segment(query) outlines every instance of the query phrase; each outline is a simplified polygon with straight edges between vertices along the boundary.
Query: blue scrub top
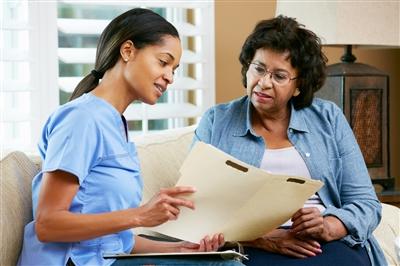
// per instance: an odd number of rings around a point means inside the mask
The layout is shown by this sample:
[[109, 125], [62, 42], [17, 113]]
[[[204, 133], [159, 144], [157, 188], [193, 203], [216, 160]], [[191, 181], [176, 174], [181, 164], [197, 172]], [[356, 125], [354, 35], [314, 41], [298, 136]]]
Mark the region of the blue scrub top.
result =
[[[39, 194], [43, 173], [57, 170], [61, 170], [71, 173], [77, 177], [79, 184], [79, 189], [71, 204], [70, 211], [76, 213], [91, 214], [108, 212], [138, 207], [141, 201], [143, 184], [141, 179], [139, 163], [136, 149], [133, 143], [127, 142], [124, 123], [118, 111], [109, 103], [89, 93], [82, 96], [62, 106], [54, 113], [50, 117], [45, 124], [39, 144], [39, 149], [43, 162], [42, 170], [33, 180], [32, 187], [33, 217], [35, 217]], [[69, 257], [77, 265], [111, 265], [115, 260], [101, 258], [103, 253], [130, 252], [135, 244], [132, 230], [127, 230], [88, 240], [70, 243], [42, 243], [36, 238], [35, 219], [25, 226], [23, 246], [18, 265], [65, 265]]]

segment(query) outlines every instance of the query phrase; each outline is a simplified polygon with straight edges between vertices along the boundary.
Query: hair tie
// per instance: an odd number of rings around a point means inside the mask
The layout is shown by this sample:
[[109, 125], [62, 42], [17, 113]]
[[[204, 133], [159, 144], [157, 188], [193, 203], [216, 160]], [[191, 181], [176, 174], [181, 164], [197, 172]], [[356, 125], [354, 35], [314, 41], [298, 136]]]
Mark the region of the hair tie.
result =
[[91, 71], [91, 73], [96, 79], [100, 80], [103, 76], [104, 74], [94, 69]]

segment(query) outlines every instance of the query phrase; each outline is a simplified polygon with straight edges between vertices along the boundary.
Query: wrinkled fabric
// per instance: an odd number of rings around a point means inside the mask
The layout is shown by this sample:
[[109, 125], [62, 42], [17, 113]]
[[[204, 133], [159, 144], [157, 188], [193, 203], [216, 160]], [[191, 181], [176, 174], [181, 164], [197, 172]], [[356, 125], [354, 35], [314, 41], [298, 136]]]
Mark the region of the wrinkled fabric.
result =
[[[341, 240], [350, 246], [358, 245], [365, 246], [371, 259], [372, 265], [380, 266], [387, 264], [382, 251], [372, 233], [379, 223], [381, 218], [381, 205], [376, 195], [361, 152], [354, 136], [353, 132], [339, 107], [331, 102], [315, 98], [311, 106], [298, 110], [291, 106], [291, 115], [287, 132], [289, 140], [303, 158], [313, 179], [320, 180], [325, 183], [318, 193], [327, 210], [322, 214], [335, 216], [341, 220], [348, 230], [349, 234]], [[253, 107], [248, 97], [244, 96], [228, 103], [217, 105], [209, 109], [203, 116], [195, 133], [193, 142], [202, 141], [208, 143], [241, 160], [259, 168], [267, 145], [261, 136], [256, 134], [251, 125], [251, 114]]]
[[[89, 93], [60, 107], [56, 112], [52, 114], [45, 124], [39, 144], [39, 150], [43, 161], [42, 170], [32, 181], [33, 218], [35, 216], [43, 173], [60, 170], [73, 174], [79, 182], [79, 189], [70, 206], [70, 212], [85, 214], [94, 214], [114, 211], [137, 207], [141, 201], [143, 184], [140, 174], [139, 162], [134, 144], [126, 141], [124, 124], [118, 111], [111, 105], [105, 101]], [[111, 265], [114, 260], [106, 260], [102, 258], [103, 253], [130, 253], [134, 245], [134, 238], [131, 229], [83, 241], [68, 243], [43, 243], [38, 240], [35, 230], [35, 219], [25, 227], [22, 251], [19, 260], [19, 265], [66, 265], [69, 258], [77, 265]]]

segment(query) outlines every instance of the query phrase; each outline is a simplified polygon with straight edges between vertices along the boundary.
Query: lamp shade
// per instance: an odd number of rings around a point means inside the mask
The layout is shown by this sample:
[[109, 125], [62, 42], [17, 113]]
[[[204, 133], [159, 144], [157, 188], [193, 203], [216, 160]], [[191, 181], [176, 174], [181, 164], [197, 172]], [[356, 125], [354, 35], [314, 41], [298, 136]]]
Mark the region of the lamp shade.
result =
[[400, 1], [356, 1], [352, 0], [342, 1], [307, 1], [301, 0], [283, 1], [277, 0], [276, 16], [283, 15], [294, 18], [308, 29], [314, 32], [320, 37], [323, 44], [330, 45], [356, 45], [379, 46], [386, 46], [395, 47], [400, 46]]

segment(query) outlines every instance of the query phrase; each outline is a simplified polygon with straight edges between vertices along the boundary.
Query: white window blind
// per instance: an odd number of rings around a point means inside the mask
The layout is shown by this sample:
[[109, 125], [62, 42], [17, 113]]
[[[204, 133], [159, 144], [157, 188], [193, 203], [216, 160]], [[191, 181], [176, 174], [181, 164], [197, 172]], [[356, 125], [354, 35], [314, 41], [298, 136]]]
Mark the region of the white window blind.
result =
[[58, 106], [57, 97], [57, 71], [56, 49], [57, 43], [56, 34], [56, 27], [52, 20], [56, 14], [55, 3], [40, 3], [36, 1], [1, 1], [1, 33], [0, 44], [1, 48], [0, 65], [1, 80], [0, 105], [1, 120], [0, 125], [0, 144], [2, 153], [6, 150], [17, 149], [27, 151], [34, 151], [40, 132], [41, 127], [49, 113]]
[[67, 100], [77, 84], [93, 67], [95, 58], [97, 39], [110, 20], [125, 11], [135, 7], [149, 8], [163, 16], [178, 28], [184, 50], [179, 69], [176, 72], [173, 83], [157, 104], [151, 106], [138, 102], [131, 104], [124, 114], [129, 124], [131, 136], [144, 133], [194, 124], [204, 111], [215, 102], [214, 71], [214, 3], [210, 1], [134, 1], [100, 2], [95, 5], [87, 2], [61, 1], [58, 7], [58, 18], [57, 22], [59, 39], [58, 55], [60, 66], [59, 82], [61, 104]]
[[44, 122], [57, 106], [66, 102], [76, 85], [93, 67], [95, 56], [95, 49], [99, 35], [112, 18], [133, 7], [149, 8], [165, 17], [176, 26], [180, 34], [184, 51], [180, 66], [175, 75], [174, 82], [156, 105], [150, 106], [138, 102], [129, 106], [125, 114], [133, 135], [194, 124], [205, 110], [215, 103], [214, 50], [214, 1], [208, 1], [75, 1], [40, 1], [17, 0], [13, 1], [2, 1], [0, 8], [1, 19], [0, 54], [0, 118], [0, 139], [1, 151], [15, 149], [35, 152]]

